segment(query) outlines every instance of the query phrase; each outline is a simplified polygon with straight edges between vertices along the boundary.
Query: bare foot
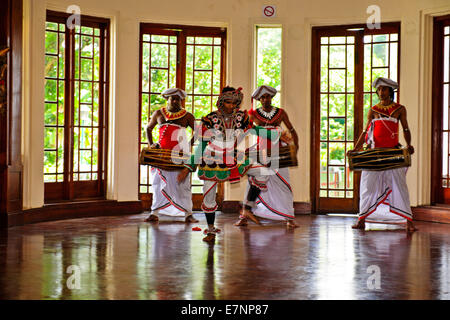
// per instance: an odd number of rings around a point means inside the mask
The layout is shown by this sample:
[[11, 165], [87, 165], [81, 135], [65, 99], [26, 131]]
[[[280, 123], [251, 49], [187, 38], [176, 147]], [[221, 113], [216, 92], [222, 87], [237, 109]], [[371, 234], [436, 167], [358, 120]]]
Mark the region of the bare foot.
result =
[[297, 228], [300, 226], [296, 224], [294, 220], [287, 220], [286, 225], [287, 228]]
[[247, 226], [248, 224], [248, 220], [245, 218], [240, 218], [240, 220], [233, 225], [238, 226]]
[[406, 231], [409, 232], [413, 232], [419, 230], [414, 226], [413, 222], [408, 220], [407, 222]]
[[216, 237], [215, 233], [208, 233], [207, 236], [206, 236], [202, 239], [203, 241], [211, 243], [211, 242], [215, 242], [215, 237]]
[[188, 215], [185, 219], [185, 223], [196, 223], [200, 221], [196, 219], [195, 219], [191, 213], [190, 215]]
[[354, 229], [359, 229], [364, 230], [365, 228], [365, 221], [364, 219], [360, 219], [356, 224], [351, 227]]
[[255, 224], [261, 224], [257, 217], [254, 215], [253, 214], [250, 210], [243, 208], [241, 212], [241, 214], [244, 218], [252, 220]]
[[144, 221], [149, 222], [158, 222], [159, 220], [158, 216], [157, 216], [153, 214], [152, 214]]

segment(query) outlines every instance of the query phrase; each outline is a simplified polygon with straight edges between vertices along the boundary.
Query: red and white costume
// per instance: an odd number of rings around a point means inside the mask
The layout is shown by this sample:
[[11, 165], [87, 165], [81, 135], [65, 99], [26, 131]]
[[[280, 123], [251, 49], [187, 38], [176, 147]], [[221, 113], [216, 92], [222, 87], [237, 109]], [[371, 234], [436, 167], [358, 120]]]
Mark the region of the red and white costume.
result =
[[[381, 171], [362, 171], [360, 186], [360, 201], [359, 220], [364, 219], [369, 223], [406, 223], [406, 220], [412, 220], [412, 216], [408, 188], [406, 182], [406, 176], [407, 168], [398, 168]], [[395, 148], [399, 143], [399, 120], [390, 116], [402, 106], [393, 102], [392, 106], [386, 107], [375, 105], [372, 110], [387, 117], [381, 118], [373, 119], [370, 125], [366, 138], [366, 143], [372, 148]]]
[[[152, 207], [151, 205], [152, 214], [156, 215], [160, 214], [177, 217], [185, 217], [192, 214], [192, 199], [190, 175], [181, 183], [177, 181], [178, 171], [169, 171], [153, 167], [151, 169], [151, 178], [153, 190]], [[187, 142], [186, 133], [186, 128], [173, 123], [164, 123], [159, 126], [159, 144], [162, 149], [172, 150], [175, 148], [181, 148], [181, 144]], [[163, 110], [166, 120], [170, 120], [169, 116]], [[187, 113], [185, 112], [178, 117], [179, 119]]]
[[[293, 203], [293, 195], [290, 183], [289, 168], [280, 168], [275, 170], [268, 169], [269, 176], [266, 184], [267, 188], [261, 190], [255, 203], [255, 206], [252, 210], [253, 214], [261, 218], [280, 221], [290, 220], [295, 219]], [[273, 113], [267, 117], [261, 113], [261, 109], [253, 110], [255, 109], [250, 110], [249, 114], [266, 123], [265, 128], [270, 129], [276, 129], [271, 124], [277, 121], [284, 111], [281, 109], [273, 107]], [[258, 146], [264, 146], [270, 149], [272, 145], [270, 141], [263, 141], [263, 138], [258, 137]], [[244, 199], [246, 199], [249, 191], [251, 182], [249, 177], [249, 181]], [[282, 142], [275, 142], [280, 145]]]

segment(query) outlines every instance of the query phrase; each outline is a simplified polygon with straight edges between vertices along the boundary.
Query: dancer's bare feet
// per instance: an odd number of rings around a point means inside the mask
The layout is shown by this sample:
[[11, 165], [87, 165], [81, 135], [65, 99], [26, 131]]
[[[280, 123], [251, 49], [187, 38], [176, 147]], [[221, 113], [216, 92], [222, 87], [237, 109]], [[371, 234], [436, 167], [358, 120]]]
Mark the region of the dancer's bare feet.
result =
[[238, 226], [246, 226], [248, 225], [248, 221], [247, 219], [242, 217], [242, 219], [240, 216], [240, 220], [233, 225]]
[[257, 217], [249, 210], [245, 208], [243, 208], [241, 212], [241, 214], [244, 218], [252, 220], [255, 224], [261, 224]]
[[205, 236], [202, 240], [206, 242], [213, 243], [211, 242], [215, 242], [215, 237], [216, 237], [215, 233], [208, 233], [207, 236]]
[[190, 215], [188, 215], [185, 219], [185, 223], [196, 223], [200, 221], [196, 219], [195, 219], [191, 213]]
[[287, 220], [286, 223], [286, 227], [289, 228], [297, 228], [300, 226], [296, 224], [294, 220]]
[[413, 232], [419, 230], [413, 225], [415, 224], [411, 221], [409, 220], [407, 221], [406, 230], [408, 232]]
[[354, 229], [359, 229], [364, 230], [365, 228], [365, 221], [364, 219], [359, 219], [361, 220], [357, 220], [359, 221], [351, 227]]
[[149, 222], [158, 222], [159, 220], [158, 216], [157, 216], [153, 214], [152, 214], [144, 221]]

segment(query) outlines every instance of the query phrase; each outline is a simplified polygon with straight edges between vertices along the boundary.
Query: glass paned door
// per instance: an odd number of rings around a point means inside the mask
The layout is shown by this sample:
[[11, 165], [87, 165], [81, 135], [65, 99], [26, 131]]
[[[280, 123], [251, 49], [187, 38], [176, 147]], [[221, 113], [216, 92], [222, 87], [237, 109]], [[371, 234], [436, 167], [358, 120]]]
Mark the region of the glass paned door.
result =
[[344, 26], [313, 28], [313, 69], [312, 80], [313, 122], [312, 161], [314, 174], [311, 179], [314, 212], [358, 212], [359, 184], [359, 173], [350, 172], [347, 152], [353, 149], [355, 141], [359, 136], [367, 120], [367, 111], [379, 101], [371, 84], [376, 78], [382, 76], [398, 81], [399, 33], [399, 26], [395, 24], [388, 24], [377, 30]]
[[[206, 115], [216, 108], [217, 99], [224, 84], [225, 70], [226, 31], [219, 28], [189, 27], [183, 26], [168, 26], [141, 24], [141, 85], [140, 96], [141, 100], [140, 119], [140, 150], [148, 145], [145, 131], [151, 115], [155, 111], [166, 105], [166, 100], [160, 95], [164, 90], [171, 87], [176, 87], [184, 89], [188, 95], [183, 103], [186, 110], [192, 113], [198, 123], [202, 117]], [[144, 203], [145, 208], [150, 207], [152, 190], [149, 166], [140, 165], [140, 181], [139, 186], [140, 198]], [[195, 173], [191, 176], [194, 209], [200, 209], [203, 183]], [[223, 197], [223, 186], [218, 187], [218, 203]], [[153, 132], [154, 139], [158, 139], [158, 130], [156, 127]], [[188, 136], [192, 135], [192, 130], [188, 128]]]
[[433, 92], [432, 96], [433, 102], [433, 120], [432, 151], [432, 155], [431, 204], [450, 204], [450, 137], [449, 119], [450, 97], [450, 15], [446, 16], [434, 18], [434, 26], [433, 30], [434, 34], [433, 47], [433, 84], [432, 88]]

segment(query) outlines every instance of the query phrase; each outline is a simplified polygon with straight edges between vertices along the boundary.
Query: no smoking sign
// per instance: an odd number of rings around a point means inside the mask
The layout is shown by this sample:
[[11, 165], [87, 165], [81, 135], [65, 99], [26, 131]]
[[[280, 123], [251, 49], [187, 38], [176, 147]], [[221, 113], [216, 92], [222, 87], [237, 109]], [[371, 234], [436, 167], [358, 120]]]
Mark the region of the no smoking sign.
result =
[[276, 13], [276, 6], [270, 5], [265, 5], [267, 6], [263, 6], [263, 17], [270, 18], [271, 18], [275, 17]]

